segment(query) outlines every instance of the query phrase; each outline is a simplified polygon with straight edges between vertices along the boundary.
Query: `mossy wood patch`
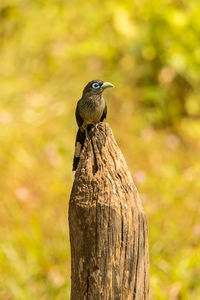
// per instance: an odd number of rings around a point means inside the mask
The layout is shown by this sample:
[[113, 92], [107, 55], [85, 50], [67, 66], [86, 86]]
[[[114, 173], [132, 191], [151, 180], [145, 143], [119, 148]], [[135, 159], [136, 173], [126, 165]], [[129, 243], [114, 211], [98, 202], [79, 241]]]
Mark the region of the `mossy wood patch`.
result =
[[90, 132], [91, 139], [86, 139], [81, 155], [74, 181], [69, 204], [69, 220], [71, 251], [71, 300], [149, 300], [149, 262], [147, 228], [146, 217], [144, 213], [139, 195], [126, 164], [125, 160], [115, 140], [109, 125], [105, 123], [99, 123], [97, 127]]

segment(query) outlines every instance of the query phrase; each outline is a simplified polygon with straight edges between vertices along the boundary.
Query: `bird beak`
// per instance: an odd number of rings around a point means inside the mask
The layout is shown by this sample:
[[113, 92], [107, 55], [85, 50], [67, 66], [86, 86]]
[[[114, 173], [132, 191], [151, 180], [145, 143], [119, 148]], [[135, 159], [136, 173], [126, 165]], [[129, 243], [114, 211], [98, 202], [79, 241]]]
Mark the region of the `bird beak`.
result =
[[101, 86], [103, 89], [111, 87], [115, 87], [114, 86], [112, 83], [108, 82], [104, 82], [102, 86]]

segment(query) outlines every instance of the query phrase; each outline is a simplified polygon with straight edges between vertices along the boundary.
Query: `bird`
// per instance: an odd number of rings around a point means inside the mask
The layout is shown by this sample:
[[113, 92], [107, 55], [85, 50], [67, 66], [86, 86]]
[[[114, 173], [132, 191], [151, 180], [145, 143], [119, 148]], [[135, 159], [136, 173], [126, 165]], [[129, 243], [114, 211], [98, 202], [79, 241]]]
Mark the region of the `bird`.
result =
[[89, 131], [92, 125], [96, 127], [99, 122], [103, 122], [107, 115], [107, 105], [105, 100], [102, 95], [105, 89], [115, 86], [109, 82], [105, 82], [101, 80], [92, 80], [84, 87], [81, 99], [77, 103], [75, 114], [77, 124], [79, 128], [76, 136], [75, 149], [74, 157], [73, 162], [73, 171], [75, 172], [77, 168], [79, 162], [81, 150], [82, 150], [86, 135], [89, 139]]

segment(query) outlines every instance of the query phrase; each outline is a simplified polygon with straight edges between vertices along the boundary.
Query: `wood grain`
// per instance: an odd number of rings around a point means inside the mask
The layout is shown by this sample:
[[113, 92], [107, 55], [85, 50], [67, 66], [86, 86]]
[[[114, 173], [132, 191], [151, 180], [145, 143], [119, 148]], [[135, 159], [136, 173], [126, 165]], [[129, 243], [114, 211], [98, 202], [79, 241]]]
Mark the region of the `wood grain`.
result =
[[91, 139], [86, 139], [81, 155], [72, 190], [69, 205], [69, 220], [71, 251], [71, 300], [149, 300], [149, 261], [147, 227], [146, 217], [144, 213], [138, 192], [134, 184], [124, 158], [115, 140], [109, 125], [105, 123], [99, 123], [97, 127], [91, 130]]

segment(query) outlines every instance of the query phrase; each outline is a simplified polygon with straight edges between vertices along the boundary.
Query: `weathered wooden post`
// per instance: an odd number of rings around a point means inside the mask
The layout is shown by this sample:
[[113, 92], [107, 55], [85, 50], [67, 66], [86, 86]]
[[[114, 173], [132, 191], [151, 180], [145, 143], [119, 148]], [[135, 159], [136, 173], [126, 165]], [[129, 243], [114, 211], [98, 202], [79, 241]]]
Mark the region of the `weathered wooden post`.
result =
[[147, 227], [146, 218], [141, 203], [138, 192], [134, 184], [123, 156], [114, 138], [111, 130], [108, 124], [101, 123], [91, 131], [92, 140], [86, 139], [84, 147], [82, 151], [71, 194], [69, 205], [69, 220], [71, 251], [71, 300], [145, 300], [149, 299], [149, 265], [148, 246]]

